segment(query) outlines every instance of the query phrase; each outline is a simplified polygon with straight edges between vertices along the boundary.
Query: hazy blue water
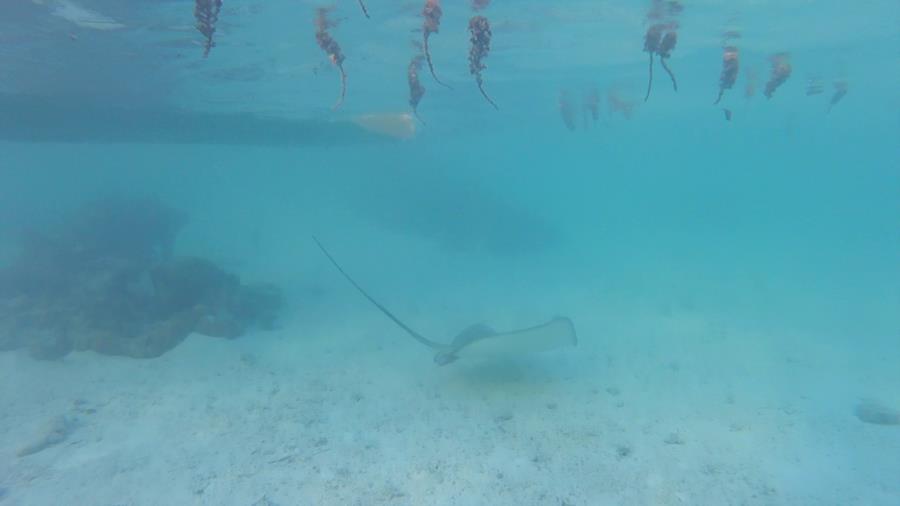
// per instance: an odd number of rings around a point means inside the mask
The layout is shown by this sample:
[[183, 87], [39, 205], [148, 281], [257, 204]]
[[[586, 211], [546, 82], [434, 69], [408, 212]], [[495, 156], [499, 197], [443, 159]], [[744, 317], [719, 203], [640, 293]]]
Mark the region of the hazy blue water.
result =
[[[421, 78], [428, 91], [418, 111], [427, 122], [411, 141], [392, 141], [330, 124], [368, 112], [407, 112], [405, 72], [420, 2], [368, 2], [373, 20], [362, 20], [354, 2], [342, 1], [336, 16], [347, 18], [334, 32], [347, 53], [348, 93], [344, 110], [331, 113], [338, 79], [312, 40], [312, 2], [225, 2], [218, 45], [206, 61], [194, 44], [190, 2], [80, 0], [80, 4], [122, 21], [127, 28], [107, 32], [80, 27], [27, 0], [0, 8], [0, 93], [0, 213], [0, 260], [12, 259], [21, 227], [55, 222], [89, 199], [110, 193], [153, 195], [191, 215], [176, 247], [180, 253], [208, 256], [245, 277], [279, 283], [289, 295], [284, 320], [290, 325], [313, 321], [321, 328], [371, 316], [371, 309], [327, 265], [309, 238], [315, 233], [390, 306], [444, 339], [468, 322], [493, 318], [518, 322], [563, 313], [589, 323], [579, 328], [581, 340], [599, 346], [634, 311], [661, 315], [688, 312], [770, 336], [801, 336], [794, 353], [829, 348], [842, 349], [847, 362], [821, 374], [836, 382], [890, 381], [900, 355], [900, 126], [898, 5], [893, 1], [686, 2], [678, 45], [670, 62], [681, 81], [676, 95], [658, 65], [653, 95], [644, 105], [643, 2], [496, 2], [485, 13], [495, 22], [494, 49], [487, 61], [486, 86], [502, 109], [494, 112], [479, 96], [466, 70], [468, 8], [446, 2], [443, 30], [433, 38], [435, 65], [455, 90], [443, 90], [423, 70]], [[722, 102], [735, 114], [730, 123], [714, 105], [721, 62], [720, 34], [727, 25], [741, 28], [741, 77]], [[592, 88], [601, 93], [601, 120], [588, 130], [567, 131], [557, 108], [562, 89], [577, 98]], [[747, 73], [754, 70], [761, 86], [768, 77], [767, 55], [790, 50], [795, 73], [771, 100], [744, 97]], [[259, 129], [297, 128], [287, 139], [240, 132], [242, 121], [229, 115], [249, 112], [289, 120], [291, 126], [260, 120]], [[605, 96], [609, 89], [639, 103], [630, 121], [607, 109]], [[828, 115], [825, 110], [836, 78], [849, 82], [849, 93]], [[109, 110], [136, 109], [111, 131]], [[814, 77], [826, 86], [823, 95], [805, 96], [805, 86]], [[317, 126], [329, 132], [307, 142], [303, 136]], [[99, 143], [125, 130], [123, 142]]]

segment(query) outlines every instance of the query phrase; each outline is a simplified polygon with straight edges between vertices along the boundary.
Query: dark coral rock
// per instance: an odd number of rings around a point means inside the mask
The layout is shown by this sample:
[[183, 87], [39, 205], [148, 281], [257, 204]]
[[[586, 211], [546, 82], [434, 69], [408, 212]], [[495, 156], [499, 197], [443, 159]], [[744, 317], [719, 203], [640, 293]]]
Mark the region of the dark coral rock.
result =
[[900, 411], [885, 406], [874, 400], [866, 400], [859, 403], [855, 408], [854, 413], [858, 419], [866, 423], [878, 425], [900, 425]]
[[135, 358], [153, 358], [161, 355], [181, 343], [194, 329], [198, 320], [203, 316], [196, 309], [179, 313], [164, 320], [156, 321], [147, 326], [140, 334], [130, 339], [116, 339], [111, 343], [113, 347], [103, 350], [96, 350], [103, 353], [129, 356]]
[[0, 269], [0, 350], [27, 348], [34, 358], [49, 359], [61, 357], [73, 350], [91, 350], [106, 354], [145, 358], [159, 356], [180, 343], [192, 332], [227, 338], [239, 337], [252, 327], [272, 328], [281, 306], [281, 291], [270, 285], [242, 285], [238, 277], [201, 258], [171, 256], [176, 237], [185, 220], [182, 215], [152, 200], [129, 200], [117, 198], [100, 200], [85, 206], [57, 228], [43, 231], [29, 231], [24, 235], [19, 256], [5, 269]]
[[151, 276], [156, 293], [156, 299], [161, 315], [186, 308], [199, 308], [202, 316], [197, 323], [196, 332], [215, 337], [235, 338], [240, 336], [251, 326], [269, 329], [273, 328], [282, 304], [282, 294], [276, 286], [267, 284], [242, 285], [237, 277], [224, 271], [207, 260], [196, 258], [180, 258], [155, 268]]
[[212, 337], [219, 337], [229, 339], [233, 339], [239, 337], [247, 330], [244, 324], [238, 320], [228, 315], [214, 314], [204, 314], [197, 322], [195, 326], [194, 331], [200, 334]]
[[61, 358], [68, 354], [72, 349], [72, 345], [65, 332], [35, 332], [25, 337], [29, 341], [28, 348], [29, 355], [36, 359], [51, 360]]
[[264, 330], [271, 330], [275, 328], [276, 321], [283, 305], [283, 295], [280, 289], [275, 285], [266, 283], [257, 283], [242, 286], [240, 291], [232, 302], [230, 309], [237, 318], [247, 321], [252, 321]]
[[150, 275], [154, 291], [154, 301], [160, 314], [169, 315], [180, 310], [193, 307], [201, 304], [216, 307], [227, 305], [230, 299], [241, 289], [238, 277], [226, 272], [210, 261], [194, 257], [175, 258], [158, 266], [151, 271]]

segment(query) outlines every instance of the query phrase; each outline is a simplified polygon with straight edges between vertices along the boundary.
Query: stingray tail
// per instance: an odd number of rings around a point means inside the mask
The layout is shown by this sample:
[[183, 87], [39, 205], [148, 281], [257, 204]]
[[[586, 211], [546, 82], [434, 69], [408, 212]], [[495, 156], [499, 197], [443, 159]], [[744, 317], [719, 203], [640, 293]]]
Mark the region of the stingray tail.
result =
[[363, 13], [367, 19], [371, 17], [366, 6], [363, 0], [358, 0], [359, 5]]
[[445, 349], [446, 346], [428, 339], [412, 329], [396, 317], [387, 309], [372, 297], [341, 267], [324, 246], [314, 235], [313, 239], [324, 254], [341, 274], [368, 300], [385, 315], [417, 341], [426, 346], [436, 349]]

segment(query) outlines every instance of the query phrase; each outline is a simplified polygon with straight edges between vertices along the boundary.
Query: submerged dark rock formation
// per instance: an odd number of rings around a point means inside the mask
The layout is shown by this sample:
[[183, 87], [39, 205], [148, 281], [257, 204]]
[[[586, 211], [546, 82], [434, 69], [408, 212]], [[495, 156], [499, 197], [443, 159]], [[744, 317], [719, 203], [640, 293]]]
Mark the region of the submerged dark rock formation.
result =
[[890, 426], [900, 426], [900, 411], [887, 407], [876, 401], [872, 400], [863, 400], [855, 406], [854, 413], [857, 418], [863, 422], [870, 424]]
[[186, 217], [152, 200], [129, 200], [116, 198], [98, 201], [85, 206], [54, 230], [24, 233], [19, 254], [10, 265], [0, 270], [0, 350], [26, 348], [36, 358], [51, 359], [63, 356], [71, 351], [93, 350], [99, 353], [143, 358], [159, 356], [177, 345], [192, 332], [227, 338], [239, 337], [251, 327], [272, 328], [281, 305], [281, 292], [272, 285], [243, 285], [238, 278], [205, 259], [173, 256], [174, 243]]

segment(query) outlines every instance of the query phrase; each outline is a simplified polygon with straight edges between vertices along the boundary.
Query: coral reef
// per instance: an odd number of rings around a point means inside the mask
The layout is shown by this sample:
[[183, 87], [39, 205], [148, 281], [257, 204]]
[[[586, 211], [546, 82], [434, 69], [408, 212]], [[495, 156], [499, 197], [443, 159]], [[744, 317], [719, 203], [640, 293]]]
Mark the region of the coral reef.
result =
[[251, 327], [272, 328], [281, 305], [280, 291], [271, 285], [246, 285], [208, 260], [173, 256], [174, 241], [185, 222], [185, 217], [153, 200], [131, 200], [116, 198], [96, 201], [83, 207], [57, 228], [44, 231], [29, 230], [24, 234], [19, 254], [10, 265], [0, 271], [0, 350], [27, 348], [34, 358], [51, 359], [60, 357], [74, 350], [92, 350], [100, 353], [136, 357], [156, 357], [174, 347], [192, 332], [230, 338], [239, 336]]

